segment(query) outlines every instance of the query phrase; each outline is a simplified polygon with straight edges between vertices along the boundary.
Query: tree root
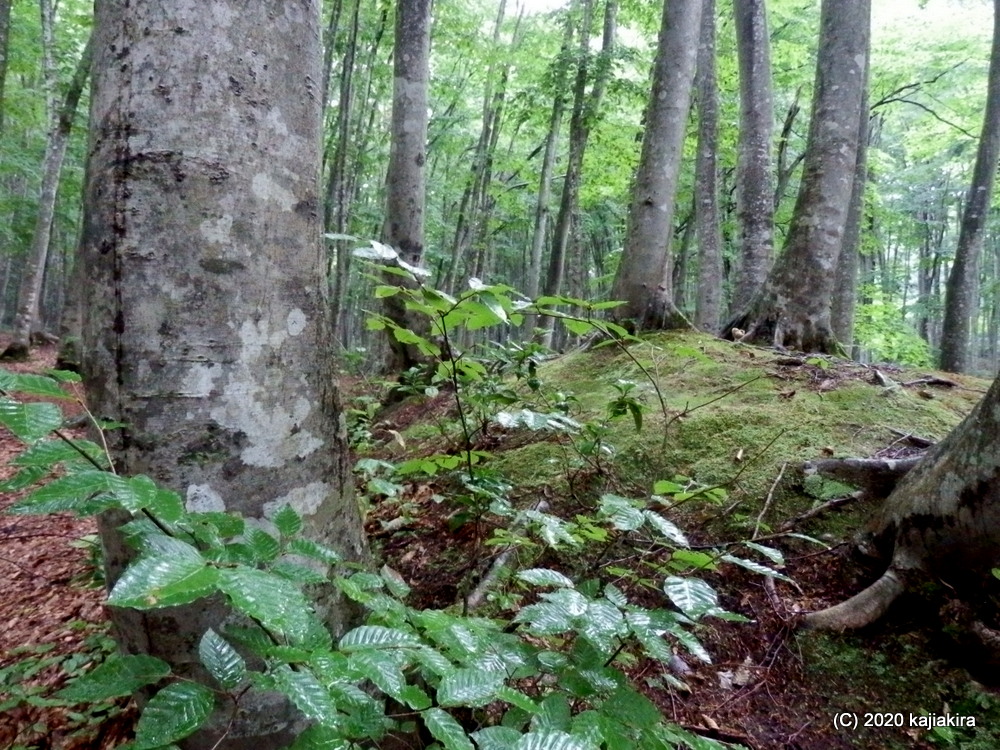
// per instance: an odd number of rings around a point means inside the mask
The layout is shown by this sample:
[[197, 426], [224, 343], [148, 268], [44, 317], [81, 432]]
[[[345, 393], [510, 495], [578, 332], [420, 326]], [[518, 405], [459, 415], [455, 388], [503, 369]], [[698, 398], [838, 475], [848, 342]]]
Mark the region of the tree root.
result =
[[891, 567], [878, 580], [858, 594], [844, 602], [820, 611], [808, 614], [804, 620], [804, 626], [813, 629], [840, 631], [859, 629], [877, 621], [905, 589], [902, 572]]
[[923, 456], [899, 459], [856, 458], [812, 460], [803, 464], [803, 470], [806, 475], [817, 474], [863, 489], [866, 496], [883, 498], [888, 496], [902, 477], [907, 473], [921, 460]]

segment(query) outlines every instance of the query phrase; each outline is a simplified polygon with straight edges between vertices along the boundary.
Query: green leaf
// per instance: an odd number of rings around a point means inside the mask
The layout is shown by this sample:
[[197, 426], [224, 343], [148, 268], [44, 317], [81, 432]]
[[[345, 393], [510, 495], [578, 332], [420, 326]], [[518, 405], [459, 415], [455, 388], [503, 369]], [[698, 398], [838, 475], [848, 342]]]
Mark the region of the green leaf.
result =
[[270, 567], [270, 571], [274, 574], [298, 584], [316, 584], [328, 582], [329, 580], [328, 576], [318, 572], [313, 569], [303, 565], [282, 560], [277, 562]]
[[334, 550], [309, 539], [297, 538], [291, 540], [287, 547], [287, 552], [316, 560], [330, 564], [336, 564], [343, 561], [343, 557]]
[[251, 551], [256, 562], [261, 563], [271, 562], [277, 558], [280, 552], [280, 545], [277, 539], [262, 529], [258, 528], [251, 528], [244, 534], [244, 539]]
[[246, 665], [242, 656], [223, 638], [210, 628], [204, 634], [199, 644], [199, 658], [210, 674], [227, 690], [232, 690], [241, 684], [246, 677]]
[[303, 526], [302, 518], [290, 505], [286, 504], [274, 514], [271, 519], [281, 536], [286, 538], [295, 536], [302, 530]]
[[703, 581], [689, 577], [670, 576], [663, 582], [663, 590], [671, 601], [686, 615], [696, 618], [706, 611], [718, 607], [718, 598], [714, 589]]
[[0, 398], [0, 424], [6, 427], [19, 439], [29, 443], [44, 437], [54, 430], [60, 428], [63, 420], [61, 410], [56, 405], [46, 402], [23, 403], [9, 398]]
[[654, 511], [646, 509], [641, 512], [647, 524], [657, 531], [658, 533], [672, 543], [682, 547], [686, 547], [690, 545], [682, 531], [673, 523]]
[[[50, 474], [50, 468], [47, 466], [29, 466], [19, 471], [9, 478], [0, 483], [0, 492], [9, 493], [16, 492], [31, 486]], [[29, 513], [33, 511], [27, 510], [17, 511], [13, 505], [8, 511], [11, 513]]]
[[431, 707], [421, 714], [421, 718], [433, 737], [440, 742], [446, 750], [475, 750], [464, 729], [451, 715], [439, 708]]
[[351, 652], [366, 649], [409, 648], [421, 646], [421, 640], [412, 634], [392, 628], [370, 625], [364, 625], [353, 629], [344, 635], [341, 639], [339, 645], [340, 651]]
[[178, 682], [169, 685], [155, 695], [145, 706], [136, 726], [136, 737], [133, 747], [137, 750], [150, 750], [163, 747], [191, 735], [207, 720], [214, 708], [214, 694], [209, 688], [192, 682]]
[[135, 512], [141, 509], [145, 509], [162, 521], [173, 523], [179, 521], [184, 515], [185, 509], [180, 495], [174, 491], [158, 487], [149, 477], [139, 475], [129, 478], [128, 482], [130, 495], [125, 495], [128, 499], [122, 501], [130, 511]]
[[[44, 514], [63, 511], [74, 511], [84, 514], [97, 512], [120, 503], [116, 490], [130, 493], [126, 480], [103, 471], [89, 470], [67, 475], [56, 479], [35, 490], [10, 508], [8, 512], [20, 514]], [[95, 497], [105, 498], [103, 502], [94, 502]]]
[[21, 466], [36, 466], [50, 468], [59, 463], [67, 463], [92, 465], [81, 455], [81, 451], [102, 466], [106, 465], [107, 461], [103, 449], [95, 443], [85, 440], [73, 440], [71, 444], [59, 439], [55, 439], [37, 442], [14, 459], [12, 463]]
[[337, 722], [338, 715], [329, 692], [308, 668], [291, 669], [288, 665], [278, 665], [271, 674], [280, 690], [288, 696], [296, 707], [308, 718], [331, 727]]
[[399, 699], [406, 685], [406, 681], [398, 661], [391, 651], [362, 650], [351, 654], [349, 660], [349, 666], [370, 681], [384, 693], [392, 698]]
[[472, 733], [471, 736], [475, 741], [478, 750], [511, 750], [522, 736], [521, 732], [511, 727], [499, 726], [490, 726]]
[[292, 744], [288, 746], [286, 750], [349, 750], [356, 745], [343, 738], [343, 733], [338, 729], [316, 725], [312, 725], [297, 736]]
[[522, 736], [514, 747], [514, 750], [598, 750], [597, 746], [590, 742], [585, 737], [577, 737], [561, 731], [544, 730], [531, 732]]
[[600, 500], [600, 509], [603, 514], [609, 517], [615, 527], [620, 530], [630, 531], [640, 528], [645, 521], [644, 515], [636, 506], [635, 501], [613, 494], [604, 494]]
[[538, 713], [540, 709], [539, 705], [526, 694], [507, 685], [503, 685], [497, 692], [497, 697], [502, 700], [528, 714], [534, 714]]
[[532, 720], [532, 729], [536, 731], [568, 731], [571, 718], [571, 708], [565, 694], [561, 693], [552, 693], [544, 698], [541, 704], [541, 710]]
[[[29, 373], [16, 373], [0, 369], [0, 389], [9, 393], [15, 393], [56, 398], [67, 400], [75, 400], [74, 396], [63, 389], [54, 377]], [[65, 373], [65, 371], [53, 371], [52, 376], [58, 372]], [[78, 382], [80, 376], [76, 376]], [[69, 379], [63, 377], [64, 381]]]
[[719, 557], [720, 562], [727, 562], [739, 566], [756, 573], [788, 582], [792, 582], [790, 578], [760, 563], [731, 555], [726, 554]]
[[551, 586], [567, 588], [574, 588], [573, 581], [561, 573], [548, 569], [536, 568], [522, 571], [517, 574], [518, 578], [531, 584], [538, 586]]
[[182, 542], [166, 537], [149, 537], [146, 543], [161, 546], [157, 554], [144, 555], [129, 567], [118, 580], [108, 598], [108, 603], [115, 606], [145, 609], [186, 604], [213, 593], [218, 580], [218, 573], [196, 549]]
[[495, 700], [497, 692], [504, 683], [504, 674], [499, 672], [492, 672], [479, 669], [468, 668], [456, 670], [442, 678], [437, 689], [437, 701], [440, 706], [458, 706], [481, 707]]
[[110, 657], [104, 662], [56, 693], [56, 697], [73, 703], [95, 703], [117, 697], [130, 695], [140, 688], [159, 681], [171, 673], [169, 664], [157, 658], [146, 655], [124, 655]]
[[314, 627], [315, 621], [309, 600], [292, 582], [272, 574], [241, 565], [235, 568], [220, 570], [218, 587], [229, 599], [234, 608], [258, 621], [270, 631], [283, 635], [297, 643], [308, 637]]
[[780, 550], [753, 542], [745, 541], [743, 545], [762, 554], [776, 564], [780, 566], [785, 564], [785, 560], [783, 554]]

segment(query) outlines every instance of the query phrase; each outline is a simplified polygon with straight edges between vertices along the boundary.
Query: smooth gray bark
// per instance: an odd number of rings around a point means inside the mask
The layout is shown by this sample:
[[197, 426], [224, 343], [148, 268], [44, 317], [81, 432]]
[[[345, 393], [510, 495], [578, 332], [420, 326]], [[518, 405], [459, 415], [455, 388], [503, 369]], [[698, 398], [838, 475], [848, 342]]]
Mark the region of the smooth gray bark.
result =
[[722, 334], [732, 336], [733, 328], [746, 331], [744, 340], [799, 350], [834, 353], [840, 351], [831, 325], [831, 308], [838, 261], [854, 183], [860, 122], [870, 37], [870, 0], [823, 0], [821, 12], [820, 42], [812, 114], [800, 187], [784, 252], [749, 307], [725, 326]]
[[688, 119], [697, 52], [703, 0], [670, 0], [664, 4], [652, 79], [652, 88], [646, 112], [641, 154], [632, 191], [625, 247], [612, 290], [612, 298], [626, 303], [613, 311], [615, 317], [638, 329], [654, 329], [682, 327], [689, 325], [674, 304], [672, 289], [672, 262], [667, 251], [672, 233], [678, 177], [681, 163], [683, 142]]
[[[359, 511], [352, 492], [346, 434], [324, 331], [326, 301], [320, 225], [320, 78], [318, 3], [243, 3], [236, 0], [179, 0], [170, 4], [101, 0], [96, 3], [89, 162], [86, 180], [82, 260], [86, 274], [83, 367], [89, 405], [96, 415], [127, 425], [109, 434], [118, 471], [125, 474], [143, 473], [182, 494], [190, 511], [237, 511], [262, 523], [287, 503], [304, 516], [308, 533], [356, 560], [365, 554]], [[111, 611], [121, 647], [128, 652], [148, 652], [169, 660], [179, 673], [199, 677], [195, 647], [206, 627], [218, 627], [229, 614], [220, 601], [211, 598], [185, 607], [145, 613], [120, 609]], [[251, 692], [242, 699], [236, 721], [221, 748], [265, 749], [287, 745], [297, 716], [282, 698]], [[130, 554], [116, 528], [119, 518], [101, 518], [109, 584], [119, 576]], [[335, 632], [345, 626], [345, 610], [332, 595], [322, 598], [323, 615]], [[213, 748], [229, 718], [228, 708], [215, 725], [197, 735], [188, 747]]]
[[979, 291], [978, 276], [979, 259], [982, 251], [986, 221], [991, 203], [996, 170], [1000, 159], [1000, 0], [994, 0], [994, 30], [988, 78], [986, 109], [971, 183], [963, 211], [955, 257], [947, 282], [939, 364], [944, 371], [965, 372], [969, 365], [969, 341], [971, 324]]
[[737, 214], [739, 225], [739, 267], [731, 307], [735, 312], [744, 309], [763, 284], [771, 267], [774, 239], [774, 214], [772, 156], [772, 142], [774, 122], [769, 35], [765, 0], [734, 0], [734, 14], [739, 72], [740, 100], [740, 124], [737, 147], [738, 153], [736, 188]]
[[704, 0], [695, 86], [698, 99], [698, 150], [695, 173], [695, 217], [698, 241], [698, 281], [694, 324], [703, 330], [716, 330], [720, 324], [722, 308], [723, 276], [721, 215], [719, 203], [718, 156], [718, 92], [715, 59], [715, 0]]

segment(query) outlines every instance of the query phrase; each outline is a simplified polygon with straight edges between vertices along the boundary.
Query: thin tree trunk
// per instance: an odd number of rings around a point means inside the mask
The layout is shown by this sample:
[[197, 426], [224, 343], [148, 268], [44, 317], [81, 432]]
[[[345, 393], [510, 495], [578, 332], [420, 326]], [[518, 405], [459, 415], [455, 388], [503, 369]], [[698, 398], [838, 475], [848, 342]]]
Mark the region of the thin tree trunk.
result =
[[734, 312], [744, 309], [764, 282], [771, 267], [774, 239], [774, 209], [772, 165], [773, 104], [769, 39], [765, 0], [734, 0], [740, 91], [740, 120], [736, 190], [739, 231], [740, 262], [731, 307]]
[[[92, 53], [92, 42], [89, 38], [79, 59], [73, 76], [61, 107], [55, 112], [55, 103], [48, 98], [51, 125], [42, 166], [42, 177], [33, 239], [19, 289], [17, 314], [11, 343], [0, 357], [16, 359], [26, 359], [30, 350], [32, 332], [38, 321], [38, 307], [54, 219], [58, 187], [67, 146], [80, 98], [90, 72]], [[45, 55], [50, 66], [52, 12], [49, 0], [41, 0], [43, 23], [43, 30], [47, 25], [49, 29], [45, 35], [48, 40], [49, 51]], [[45, 78], [53, 78], [50, 91], [55, 89], [54, 71]]]
[[12, 0], [0, 0], [0, 136], [4, 131], [5, 95], [5, 87], [8, 67], [9, 51], [9, 37]]
[[988, 79], [986, 108], [972, 180], [963, 211], [955, 257], [947, 282], [939, 366], [945, 371], [965, 372], [969, 364], [969, 340], [970, 326], [978, 293], [978, 266], [983, 244], [983, 234], [992, 197], [994, 180], [1000, 155], [1000, 0], [994, 0], [994, 30]]
[[689, 113], [703, 2], [699, 0], [669, 0], [664, 3], [651, 91], [646, 112], [641, 156], [632, 191], [625, 248], [613, 287], [612, 297], [626, 303], [612, 312], [616, 318], [638, 329], [657, 329], [687, 326], [688, 322], [675, 307], [672, 291], [672, 259], [667, 251], [668, 239], [673, 231], [673, 220], [684, 136]]
[[715, 0], [704, 0], [695, 87], [698, 97], [699, 129], [695, 181], [697, 235], [698, 239], [698, 275], [697, 296], [694, 324], [703, 330], [717, 331], [722, 310], [722, 241], [718, 178], [718, 91], [715, 67]]

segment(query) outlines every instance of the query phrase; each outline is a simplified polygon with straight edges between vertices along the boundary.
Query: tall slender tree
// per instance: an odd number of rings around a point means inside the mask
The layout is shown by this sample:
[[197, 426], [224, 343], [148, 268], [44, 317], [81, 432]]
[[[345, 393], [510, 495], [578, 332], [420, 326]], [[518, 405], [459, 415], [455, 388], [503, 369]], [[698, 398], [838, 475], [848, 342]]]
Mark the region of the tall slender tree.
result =
[[737, 147], [738, 155], [736, 189], [739, 230], [739, 269], [734, 287], [731, 306], [734, 311], [743, 310], [762, 285], [771, 267], [774, 238], [774, 215], [772, 149], [774, 122], [770, 44], [765, 0], [734, 0], [735, 25], [739, 74], [740, 108], [740, 124]]
[[807, 351], [831, 352], [840, 351], [831, 326], [831, 308], [838, 261], [855, 178], [860, 114], [862, 109], [870, 34], [870, 0], [824, 0], [821, 7], [820, 37], [812, 113], [800, 187], [785, 249], [762, 287], [748, 307], [725, 327], [723, 335], [734, 336], [733, 330], [743, 330], [746, 340]]
[[982, 251], [986, 221], [992, 197], [995, 175], [1000, 157], [1000, 0], [994, 0], [994, 30], [988, 77], [986, 107], [971, 184], [964, 204], [955, 256], [947, 281], [939, 366], [943, 369], [954, 372], [964, 372], [969, 367], [969, 342], [971, 322], [979, 290], [978, 275], [979, 259]]
[[651, 89], [646, 111], [641, 154], [631, 194], [626, 244], [613, 286], [612, 297], [626, 303], [613, 311], [617, 318], [639, 329], [670, 328], [689, 325], [674, 303], [672, 288], [672, 264], [668, 249], [673, 227], [677, 183], [681, 164], [683, 140], [689, 112], [703, 5], [703, 0], [667, 0], [663, 8]]
[[[326, 300], [320, 226], [320, 64], [318, 3], [248, 4], [235, 0], [193, 0], [169, 4], [100, 0], [95, 5], [94, 66], [82, 260], [86, 273], [83, 369], [89, 405], [95, 413], [125, 426], [108, 435], [117, 469], [126, 474], [145, 474], [182, 494], [190, 511], [237, 511], [262, 523], [287, 503], [304, 515], [308, 533], [355, 559], [365, 554], [360, 518], [352, 492], [345, 432], [325, 342]], [[217, 628], [230, 615], [220, 598], [152, 613], [116, 608], [111, 613], [123, 651], [153, 653], [173, 663], [176, 673], [200, 680], [196, 645], [207, 627]], [[295, 731], [294, 711], [270, 693], [247, 692], [234, 713], [230, 706], [188, 745], [193, 748], [278, 748], [289, 743]], [[124, 518], [104, 515], [100, 521], [109, 584], [117, 581], [131, 552], [117, 528]], [[322, 603], [332, 629], [341, 630], [345, 611], [330, 594]]]

